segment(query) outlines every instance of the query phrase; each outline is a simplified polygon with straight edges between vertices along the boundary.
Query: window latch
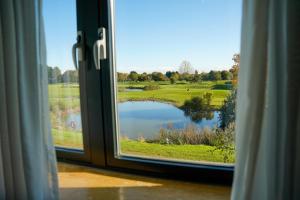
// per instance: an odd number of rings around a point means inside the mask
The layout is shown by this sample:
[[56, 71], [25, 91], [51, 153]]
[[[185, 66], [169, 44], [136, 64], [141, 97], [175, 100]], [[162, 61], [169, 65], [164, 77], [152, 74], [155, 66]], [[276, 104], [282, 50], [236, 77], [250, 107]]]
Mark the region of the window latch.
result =
[[98, 29], [98, 37], [99, 39], [94, 43], [93, 48], [93, 53], [96, 70], [100, 70], [101, 66], [101, 60], [103, 60], [107, 58], [106, 41], [106, 29], [102, 27]]
[[[82, 31], [78, 31], [77, 34], [77, 42], [73, 45], [72, 50], [72, 56], [74, 65], [77, 71], [78, 67], [78, 63], [81, 61], [85, 61], [85, 46], [84, 41], [85, 43], [84, 33]], [[78, 53], [76, 53], [76, 51], [78, 48]], [[77, 59], [77, 54], [78, 56], [78, 62]]]

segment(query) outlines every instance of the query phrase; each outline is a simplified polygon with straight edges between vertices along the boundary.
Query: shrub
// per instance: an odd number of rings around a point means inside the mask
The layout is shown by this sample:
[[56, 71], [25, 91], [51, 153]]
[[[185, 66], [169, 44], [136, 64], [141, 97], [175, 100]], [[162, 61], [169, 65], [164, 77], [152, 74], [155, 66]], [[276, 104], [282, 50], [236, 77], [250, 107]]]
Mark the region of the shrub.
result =
[[156, 90], [160, 89], [160, 86], [156, 85], [148, 85], [143, 88], [145, 90]]
[[170, 79], [170, 83], [173, 84], [175, 84], [176, 83], [176, 79], [172, 77]]
[[215, 129], [218, 131], [216, 132], [215, 145], [214, 143], [215, 148], [212, 152], [216, 151], [217, 150], [221, 151], [221, 153], [223, 156], [223, 160], [225, 163], [229, 161], [230, 157], [235, 153], [235, 123], [230, 123], [226, 128], [222, 129]]
[[66, 104], [62, 101], [58, 101], [57, 103], [59, 110], [64, 111], [67, 109], [67, 108]]
[[223, 128], [227, 127], [230, 124], [235, 122], [235, 113], [236, 105], [237, 89], [234, 89], [224, 102], [224, 103], [220, 110], [220, 119], [219, 119], [221, 123], [220, 122], [220, 127]]
[[158, 134], [155, 138], [151, 140], [147, 140], [146, 142], [165, 144], [182, 145], [187, 144], [194, 145], [198, 145], [200, 144], [213, 146], [216, 142], [215, 141], [217, 135], [213, 129], [207, 128], [201, 129], [193, 125], [189, 125], [183, 129], [174, 129], [171, 127], [165, 128], [161, 128]]

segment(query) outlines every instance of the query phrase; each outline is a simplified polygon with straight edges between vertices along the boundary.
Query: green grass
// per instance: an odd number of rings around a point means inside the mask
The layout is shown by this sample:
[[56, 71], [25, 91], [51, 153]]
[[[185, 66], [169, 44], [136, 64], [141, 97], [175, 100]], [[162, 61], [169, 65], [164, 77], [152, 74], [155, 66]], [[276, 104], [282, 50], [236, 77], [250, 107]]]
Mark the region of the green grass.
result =
[[[182, 82], [175, 84], [171, 84], [168, 82], [130, 82], [118, 83], [118, 90], [119, 88], [118, 96], [118, 100], [122, 102], [127, 101], [134, 101], [151, 100], [163, 102], [168, 102], [173, 104], [179, 107], [183, 105], [184, 101], [193, 97], [197, 96], [201, 96], [206, 93], [213, 93], [212, 105], [218, 108], [222, 105], [225, 99], [230, 92], [230, 90], [222, 89], [214, 89], [216, 85], [225, 85], [225, 81], [212, 82], [211, 80], [206, 82], [198, 83], [190, 83]], [[155, 90], [143, 91], [125, 91], [125, 88], [142, 88], [147, 85], [159, 85], [160, 89]]]
[[[128, 82], [118, 83], [118, 101], [122, 102], [127, 101], [137, 101], [150, 100], [171, 103], [178, 107], [183, 105], [184, 101], [193, 97], [197, 96], [201, 96], [206, 93], [213, 93], [212, 105], [218, 108], [222, 105], [225, 99], [230, 92], [230, 90], [222, 89], [213, 89], [216, 88], [222, 88], [226, 81], [220, 81], [214, 82], [210, 81], [206, 81], [199, 83], [177, 82], [177, 84], [172, 84], [168, 81], [164, 81], [160, 82]], [[52, 107], [58, 104], [62, 107], [75, 109], [80, 107], [79, 96], [79, 86], [75, 84], [49, 84], [49, 102]], [[155, 90], [135, 91], [125, 91], [125, 88], [143, 88], [148, 85], [159, 85], [160, 89]]]
[[72, 148], [79, 149], [83, 149], [83, 144], [82, 133], [73, 131], [60, 130], [52, 128], [52, 135], [55, 146]]
[[[214, 147], [206, 145], [165, 145], [153, 143], [149, 143], [132, 140], [121, 140], [120, 147], [121, 145], [121, 152], [124, 154], [128, 154], [133, 155], [150, 157], [157, 158], [174, 159], [195, 161], [216, 162], [224, 162], [223, 155], [219, 150], [213, 151]], [[52, 129], [52, 135], [56, 146], [72, 148], [79, 149], [83, 148], [82, 134], [79, 132], [65, 131], [54, 129]], [[234, 162], [234, 156], [231, 156], [229, 160], [230, 164]]]
[[[130, 154], [158, 158], [173, 159], [186, 160], [195, 161], [218, 162], [224, 162], [224, 158], [220, 150], [214, 150], [215, 148], [211, 146], [205, 145], [166, 145], [154, 143], [141, 142], [132, 140], [121, 140], [121, 152], [125, 154]], [[234, 156], [231, 156], [229, 160], [230, 164], [234, 162]]]

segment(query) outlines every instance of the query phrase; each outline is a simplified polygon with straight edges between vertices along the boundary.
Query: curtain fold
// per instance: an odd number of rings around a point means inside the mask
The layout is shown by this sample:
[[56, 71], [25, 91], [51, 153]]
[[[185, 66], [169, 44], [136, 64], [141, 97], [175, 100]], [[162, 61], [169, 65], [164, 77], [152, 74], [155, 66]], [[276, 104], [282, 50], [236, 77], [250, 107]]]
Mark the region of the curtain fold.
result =
[[0, 199], [58, 199], [58, 189], [55, 152], [53, 147], [48, 116], [48, 98], [47, 79], [46, 54], [41, 0], [25, 0], [21, 1], [13, 0], [4, 0], [0, 2], [0, 114]]
[[300, 199], [300, 50], [300, 1], [294, 0], [244, 0], [243, 5], [241, 58], [237, 105], [236, 130], [237, 155], [232, 196], [233, 200], [251, 199], [255, 200], [278, 199]]

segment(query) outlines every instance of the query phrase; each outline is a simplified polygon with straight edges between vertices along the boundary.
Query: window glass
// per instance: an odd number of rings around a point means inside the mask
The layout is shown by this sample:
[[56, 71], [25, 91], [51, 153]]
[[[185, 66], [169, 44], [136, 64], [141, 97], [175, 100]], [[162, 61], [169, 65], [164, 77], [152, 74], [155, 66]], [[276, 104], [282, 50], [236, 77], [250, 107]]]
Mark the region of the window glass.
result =
[[54, 144], [61, 147], [76, 148], [83, 149], [81, 114], [80, 104], [79, 75], [77, 70], [75, 70], [72, 60], [71, 50], [73, 44], [76, 40], [76, 1], [45, 0], [43, 6], [47, 51], [48, 79], [49, 103], [49, 112], [51, 123], [51, 129], [54, 140]]
[[235, 149], [235, 107], [237, 80], [237, 76], [239, 68], [239, 58], [241, 15], [241, 0], [183, 0], [115, 0], [115, 27], [117, 96], [118, 138], [118, 151], [119, 155], [140, 156], [138, 157], [207, 163], [230, 164], [234, 163]]

